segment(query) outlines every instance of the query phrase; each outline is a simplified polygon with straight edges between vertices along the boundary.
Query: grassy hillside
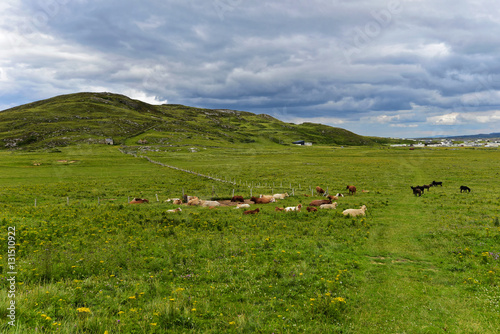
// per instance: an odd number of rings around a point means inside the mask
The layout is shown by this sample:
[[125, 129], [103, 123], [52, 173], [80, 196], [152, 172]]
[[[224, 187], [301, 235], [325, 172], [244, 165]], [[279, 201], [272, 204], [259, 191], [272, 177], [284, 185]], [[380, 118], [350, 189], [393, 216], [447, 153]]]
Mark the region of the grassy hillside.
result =
[[299, 125], [282, 122], [268, 115], [258, 115], [243, 111], [202, 109], [178, 105], [152, 105], [120, 95], [108, 93], [78, 93], [60, 96], [16, 107], [0, 112], [0, 148], [37, 148], [60, 147], [78, 143], [105, 144], [105, 138], [112, 138], [115, 144], [137, 144], [139, 140], [148, 145], [166, 145], [175, 146], [182, 145], [223, 146], [244, 143], [289, 144], [297, 140], [304, 140], [316, 144], [339, 145], [374, 145], [391, 141], [388, 139], [363, 137], [343, 129], [318, 124], [306, 123]]

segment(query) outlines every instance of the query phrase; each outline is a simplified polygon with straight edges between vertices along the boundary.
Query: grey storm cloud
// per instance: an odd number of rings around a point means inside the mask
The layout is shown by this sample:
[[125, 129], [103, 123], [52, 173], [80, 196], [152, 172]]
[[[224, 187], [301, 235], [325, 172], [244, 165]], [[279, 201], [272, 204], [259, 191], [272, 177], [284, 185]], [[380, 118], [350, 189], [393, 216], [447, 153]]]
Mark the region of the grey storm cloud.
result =
[[290, 122], [316, 122], [343, 127], [361, 134], [387, 136], [417, 136], [482, 132], [497, 132], [499, 127], [500, 81], [499, 72], [500, 6], [490, 0], [462, 3], [450, 1], [373, 0], [347, 1], [335, 0], [256, 1], [234, 0], [183, 1], [79, 0], [8, 0], [0, 4], [0, 109], [56, 95], [82, 91], [112, 91], [153, 103], [176, 103], [209, 108], [229, 108], [269, 114]]

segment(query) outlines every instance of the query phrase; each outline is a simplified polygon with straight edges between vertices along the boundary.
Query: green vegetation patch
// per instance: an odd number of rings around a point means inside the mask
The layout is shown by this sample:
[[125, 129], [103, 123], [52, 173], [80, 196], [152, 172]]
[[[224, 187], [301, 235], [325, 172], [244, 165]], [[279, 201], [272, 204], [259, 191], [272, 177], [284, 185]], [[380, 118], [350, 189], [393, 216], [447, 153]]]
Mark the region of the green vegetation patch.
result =
[[[0, 223], [4, 234], [0, 236], [0, 311], [2, 332], [117, 333], [219, 333], [223, 332], [344, 333], [418, 332], [495, 333], [499, 327], [500, 237], [498, 194], [494, 188], [500, 163], [499, 150], [415, 150], [360, 147], [355, 148], [268, 146], [249, 144], [245, 147], [206, 147], [194, 152], [187, 147], [149, 148], [141, 144], [122, 147], [85, 145], [38, 151], [0, 152]], [[272, 204], [250, 205], [261, 210], [257, 215], [245, 215], [233, 206], [209, 208], [172, 204], [164, 200], [188, 194], [205, 199], [228, 199], [234, 194], [244, 196], [288, 192], [291, 196]], [[313, 189], [319, 185], [333, 194], [346, 192], [346, 185], [356, 185], [358, 193], [339, 198], [337, 210], [305, 211], [311, 200], [320, 198]], [[15, 276], [15, 329], [7, 322], [11, 276]], [[9, 229], [15, 228], [15, 275], [9, 273]], [[409, 186], [427, 184], [434, 180], [443, 182], [443, 187], [432, 187], [420, 197], [414, 196]], [[354, 218], [342, 216], [342, 210], [367, 205], [368, 216]], [[277, 212], [275, 208], [295, 206], [302, 203], [302, 212]], [[149, 204], [127, 204], [134, 197], [149, 198]], [[459, 193], [460, 184], [470, 186], [472, 193]], [[183, 211], [176, 213], [166, 212], [179, 206]], [[163, 163], [180, 169], [167, 168], [153, 162]]]

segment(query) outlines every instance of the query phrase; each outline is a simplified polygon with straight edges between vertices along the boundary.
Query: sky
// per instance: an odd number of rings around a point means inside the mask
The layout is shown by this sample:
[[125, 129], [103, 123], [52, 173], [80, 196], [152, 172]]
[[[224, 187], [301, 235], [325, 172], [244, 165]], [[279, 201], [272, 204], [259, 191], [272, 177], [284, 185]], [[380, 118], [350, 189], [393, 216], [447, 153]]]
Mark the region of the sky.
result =
[[462, 1], [392, 0], [71, 0], [1, 0], [0, 8], [0, 110], [59, 95], [80, 92], [109, 92], [121, 94], [153, 104], [172, 103], [204, 108], [231, 109], [268, 114], [286, 122], [296, 123], [313, 122], [346, 129], [361, 135], [410, 138], [444, 135], [459, 135], [500, 132], [500, 4], [491, 0]]

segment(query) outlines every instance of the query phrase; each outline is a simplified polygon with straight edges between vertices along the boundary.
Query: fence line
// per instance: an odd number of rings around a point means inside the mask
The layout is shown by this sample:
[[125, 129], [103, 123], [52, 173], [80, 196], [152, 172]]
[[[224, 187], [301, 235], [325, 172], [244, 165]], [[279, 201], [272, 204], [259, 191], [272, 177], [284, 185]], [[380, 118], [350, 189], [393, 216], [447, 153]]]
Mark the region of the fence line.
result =
[[[247, 188], [274, 189], [275, 187], [274, 181], [271, 188], [271, 184], [254, 184], [253, 180], [249, 182], [247, 181], [243, 184], [240, 179], [239, 184], [234, 177], [234, 181], [231, 181], [231, 177], [227, 181], [227, 176], [222, 180], [217, 174], [215, 177], [208, 175], [203, 174], [189, 170], [166, 164], [154, 160], [147, 156], [139, 155], [135, 153], [126, 151], [122, 149], [119, 149], [120, 152], [126, 154], [131, 155], [137, 158], [145, 159], [151, 163], [159, 165], [165, 167], [180, 171], [194, 175], [218, 182], [230, 184], [235, 186], [239, 185], [249, 187]], [[290, 181], [288, 190], [293, 193], [295, 193], [295, 190], [302, 190], [300, 182], [298, 185], [298, 188], [293, 188]], [[280, 188], [284, 191], [283, 185], [283, 181], [281, 179], [280, 184]], [[312, 196], [314, 193], [313, 187], [309, 186], [310, 191]], [[183, 193], [184, 195], [184, 188]]]
[[206, 178], [212, 180], [224, 183], [228, 183], [231, 184], [236, 185], [236, 182], [229, 181], [213, 177], [199, 173], [185, 169], [180, 168], [162, 163], [158, 161], [152, 160], [150, 157], [146, 156], [138, 155], [134, 153], [130, 152], [126, 152], [120, 149], [119, 149], [122, 153], [131, 155], [137, 158], [142, 158], [147, 160], [151, 163], [161, 165], [159, 166], [165, 167], [184, 172], [192, 174], [198, 176]]

